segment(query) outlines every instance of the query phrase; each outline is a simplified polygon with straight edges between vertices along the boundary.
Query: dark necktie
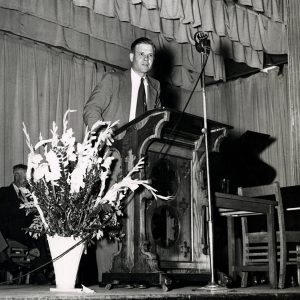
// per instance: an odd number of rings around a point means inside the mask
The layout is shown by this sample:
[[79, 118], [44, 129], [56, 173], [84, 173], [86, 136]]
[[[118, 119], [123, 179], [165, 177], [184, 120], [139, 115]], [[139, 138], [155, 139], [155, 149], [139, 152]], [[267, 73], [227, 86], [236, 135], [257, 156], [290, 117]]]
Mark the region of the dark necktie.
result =
[[144, 84], [144, 80], [142, 77], [141, 80], [138, 92], [137, 102], [136, 113], [136, 117], [140, 116], [142, 114], [147, 111], [146, 95], [145, 92]]
[[22, 193], [20, 189], [19, 188], [18, 194], [18, 198], [23, 201], [24, 201], [24, 198]]

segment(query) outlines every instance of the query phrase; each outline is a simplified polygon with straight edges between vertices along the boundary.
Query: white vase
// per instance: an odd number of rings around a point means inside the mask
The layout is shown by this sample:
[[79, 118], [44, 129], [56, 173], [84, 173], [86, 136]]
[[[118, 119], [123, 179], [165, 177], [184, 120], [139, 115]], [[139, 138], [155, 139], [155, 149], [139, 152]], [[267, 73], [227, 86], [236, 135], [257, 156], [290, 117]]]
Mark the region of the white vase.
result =
[[[55, 275], [56, 288], [50, 288], [50, 291], [74, 291], [76, 292], [81, 290], [79, 289], [75, 289], [76, 278], [80, 261], [83, 251], [84, 247], [84, 243], [81, 243], [73, 249], [64, 255], [53, 262], [54, 269]], [[47, 236], [50, 251], [52, 259], [55, 259], [67, 250], [79, 242], [82, 238], [67, 237], [63, 237], [56, 235], [52, 236]]]

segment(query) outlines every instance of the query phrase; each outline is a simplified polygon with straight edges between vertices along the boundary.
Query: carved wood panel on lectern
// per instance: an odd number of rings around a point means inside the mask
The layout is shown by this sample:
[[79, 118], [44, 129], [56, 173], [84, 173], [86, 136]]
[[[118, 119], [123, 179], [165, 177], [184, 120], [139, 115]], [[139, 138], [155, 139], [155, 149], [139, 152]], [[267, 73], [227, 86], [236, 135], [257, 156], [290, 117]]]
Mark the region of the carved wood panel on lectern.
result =
[[155, 250], [159, 257], [160, 264], [167, 262], [190, 261], [191, 257], [191, 205], [190, 201], [191, 195], [191, 163], [189, 159], [169, 155], [165, 156], [154, 152], [149, 151], [147, 155], [149, 160], [149, 177], [152, 182], [152, 186], [157, 189], [160, 194], [164, 196], [171, 196], [174, 198], [168, 201], [162, 200], [152, 201], [147, 208], [147, 215], [146, 219], [147, 227], [147, 232], [151, 241], [155, 243]]

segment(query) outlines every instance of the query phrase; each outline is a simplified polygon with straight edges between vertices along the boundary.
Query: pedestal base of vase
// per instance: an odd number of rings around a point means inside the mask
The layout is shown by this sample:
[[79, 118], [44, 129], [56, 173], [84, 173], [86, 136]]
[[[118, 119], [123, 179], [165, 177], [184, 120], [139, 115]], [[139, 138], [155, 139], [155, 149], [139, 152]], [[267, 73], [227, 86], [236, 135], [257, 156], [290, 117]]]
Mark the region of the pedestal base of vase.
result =
[[79, 293], [83, 290], [80, 288], [68, 288], [70, 289], [66, 288], [50, 288], [50, 292], [59, 292], [64, 293], [62, 292], [73, 293], [71, 292], [75, 293]]

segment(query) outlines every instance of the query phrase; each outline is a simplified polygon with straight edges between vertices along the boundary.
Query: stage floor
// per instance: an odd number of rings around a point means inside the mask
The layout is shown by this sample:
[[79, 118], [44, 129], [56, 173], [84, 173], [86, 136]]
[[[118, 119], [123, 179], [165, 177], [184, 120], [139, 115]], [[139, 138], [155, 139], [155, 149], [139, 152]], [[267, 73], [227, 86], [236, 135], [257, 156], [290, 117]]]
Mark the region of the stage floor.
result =
[[171, 300], [188, 299], [192, 300], [201, 299], [248, 299], [246, 300], [255, 299], [286, 299], [294, 299], [292, 300], [300, 299], [300, 287], [290, 288], [279, 290], [272, 289], [267, 286], [260, 286], [245, 288], [239, 288], [229, 289], [225, 291], [212, 293], [204, 290], [194, 290], [198, 287], [183, 287], [174, 289], [164, 293], [160, 287], [152, 287], [145, 289], [133, 288], [135, 289], [120, 288], [116, 288], [109, 290], [101, 287], [91, 286], [89, 288], [94, 290], [95, 294], [75, 293], [50, 292], [50, 285], [45, 285], [41, 286], [37, 285], [4, 285], [0, 287], [0, 299], [8, 300], [9, 299], [40, 299], [38, 300], [47, 299], [51, 300], [68, 299], [135, 299], [166, 299]]

